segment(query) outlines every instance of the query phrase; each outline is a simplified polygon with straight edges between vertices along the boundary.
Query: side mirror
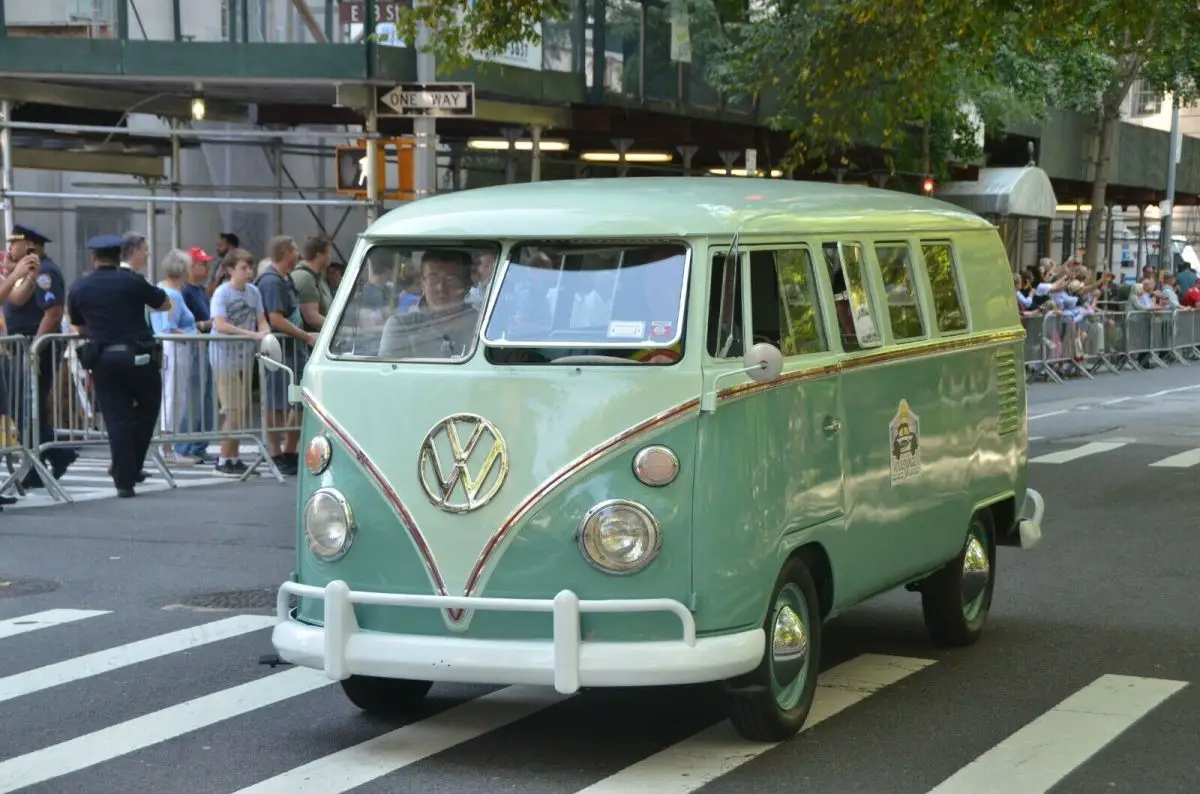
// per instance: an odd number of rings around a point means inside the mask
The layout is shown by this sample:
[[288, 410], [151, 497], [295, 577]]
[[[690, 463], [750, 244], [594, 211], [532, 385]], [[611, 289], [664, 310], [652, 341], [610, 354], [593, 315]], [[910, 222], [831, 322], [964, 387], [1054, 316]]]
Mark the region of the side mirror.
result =
[[283, 364], [283, 356], [282, 347], [278, 339], [272, 334], [265, 335], [260, 343], [260, 349], [258, 357], [269, 370], [274, 371], [278, 371], [281, 369], [287, 369]]
[[783, 369], [782, 352], [772, 344], [761, 342], [752, 346], [744, 356], [744, 363], [748, 377], [759, 383], [764, 383], [772, 381], [779, 377]]

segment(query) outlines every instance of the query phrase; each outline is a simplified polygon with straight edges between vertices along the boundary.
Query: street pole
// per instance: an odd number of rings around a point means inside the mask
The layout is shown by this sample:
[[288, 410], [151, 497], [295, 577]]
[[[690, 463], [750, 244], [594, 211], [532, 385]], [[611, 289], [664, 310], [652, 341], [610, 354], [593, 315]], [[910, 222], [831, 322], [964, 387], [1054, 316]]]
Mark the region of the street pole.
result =
[[[414, 117], [413, 125], [415, 141], [414, 162], [413, 166], [414, 192], [416, 200], [432, 196], [436, 191], [437, 167], [437, 144], [436, 121], [433, 117]], [[417, 80], [421, 83], [437, 82], [435, 55], [429, 51], [430, 32], [426, 25], [422, 23], [417, 28], [416, 53]], [[427, 1], [415, 0], [414, 9]]]
[[1176, 174], [1181, 152], [1180, 110], [1178, 98], [1173, 95], [1167, 176], [1167, 197], [1162, 219], [1159, 270], [1174, 273], [1173, 232], [1173, 218], [1176, 183]]
[[11, 236], [15, 219], [15, 208], [10, 194], [14, 188], [13, 158], [11, 129], [10, 124], [13, 104], [6, 100], [0, 102], [0, 207], [3, 211], [5, 241]]

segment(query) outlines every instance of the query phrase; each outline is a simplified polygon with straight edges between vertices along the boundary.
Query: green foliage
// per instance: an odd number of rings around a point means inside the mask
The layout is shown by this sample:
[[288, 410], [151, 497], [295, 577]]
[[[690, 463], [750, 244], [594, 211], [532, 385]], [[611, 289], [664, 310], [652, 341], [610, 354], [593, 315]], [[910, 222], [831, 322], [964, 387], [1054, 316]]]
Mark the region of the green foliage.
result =
[[566, 19], [571, 11], [570, 0], [440, 0], [418, 1], [413, 8], [402, 7], [396, 25], [399, 36], [407, 41], [417, 41], [417, 27], [423, 23], [430, 31], [428, 49], [436, 55], [440, 66], [461, 66], [468, 63], [473, 53], [496, 54], [503, 53], [510, 44], [524, 41], [539, 42], [536, 26], [547, 19], [558, 20]]
[[[940, 175], [949, 161], [968, 161], [980, 155], [974, 139], [978, 123], [968, 111], [973, 105], [986, 128], [1023, 118], [1036, 119], [1045, 111], [1046, 83], [1016, 32], [1021, 22], [1016, 11], [996, 11], [984, 2], [941, 0], [763, 0], [752, 14], [724, 22], [722, 51], [708, 76], [731, 96], [744, 94], [768, 99], [773, 111], [767, 123], [792, 133], [794, 162], [815, 161], [822, 166], [851, 164], [846, 153], [857, 144], [868, 143], [893, 152], [901, 169], [924, 170], [927, 147], [931, 170]], [[712, 0], [694, 0], [702, 6]]]

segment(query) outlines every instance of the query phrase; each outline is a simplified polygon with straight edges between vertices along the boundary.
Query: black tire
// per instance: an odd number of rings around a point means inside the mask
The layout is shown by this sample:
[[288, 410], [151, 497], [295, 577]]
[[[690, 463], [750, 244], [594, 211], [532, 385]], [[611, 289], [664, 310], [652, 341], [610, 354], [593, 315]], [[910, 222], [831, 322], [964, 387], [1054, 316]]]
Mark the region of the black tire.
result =
[[[763, 660], [755, 671], [728, 682], [726, 689], [727, 708], [730, 720], [738, 734], [749, 741], [777, 743], [789, 739], [801, 730], [808, 717], [816, 690], [820, 659], [822, 630], [820, 605], [814, 580], [806, 564], [799, 558], [792, 558], [784, 566], [772, 591], [769, 609], [764, 624], [767, 642]], [[777, 666], [774, 661], [773, 644], [777, 616], [784, 606], [789, 606], [804, 628], [807, 640], [802, 672], [792, 674], [796, 661], [790, 661], [786, 670], [779, 668], [790, 684], [780, 690], [776, 677]], [[802, 614], [794, 608], [803, 605]], [[800, 675], [804, 676], [803, 682], [798, 684]]]
[[361, 676], [351, 676], [341, 681], [343, 691], [349, 700], [358, 708], [369, 714], [381, 716], [402, 716], [411, 712], [422, 703], [432, 686], [432, 682], [428, 681]]
[[[922, 608], [926, 627], [935, 643], [946, 646], [961, 647], [972, 645], [980, 638], [987, 623], [994, 590], [996, 562], [996, 549], [994, 523], [989, 511], [984, 510], [972, 515], [963, 548], [954, 560], [928, 577], [921, 585]], [[980, 568], [986, 562], [986, 581], [980, 575]], [[967, 576], [968, 559], [975, 576]]]

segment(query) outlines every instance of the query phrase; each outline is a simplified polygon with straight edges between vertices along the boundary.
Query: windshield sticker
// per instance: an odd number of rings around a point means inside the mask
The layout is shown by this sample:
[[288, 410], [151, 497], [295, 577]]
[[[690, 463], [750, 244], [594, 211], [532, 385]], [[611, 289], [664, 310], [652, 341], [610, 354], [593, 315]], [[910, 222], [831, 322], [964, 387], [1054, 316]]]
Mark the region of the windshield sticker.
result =
[[610, 321], [607, 336], [610, 338], [634, 338], [641, 339], [645, 334], [645, 323], [640, 321]]
[[920, 478], [922, 469], [919, 442], [919, 417], [912, 412], [906, 400], [902, 399], [890, 425], [891, 461], [891, 481], [893, 486], [906, 480]]
[[667, 339], [671, 337], [674, 324], [670, 321], [663, 321], [657, 320], [650, 323], [650, 338], [658, 340]]

